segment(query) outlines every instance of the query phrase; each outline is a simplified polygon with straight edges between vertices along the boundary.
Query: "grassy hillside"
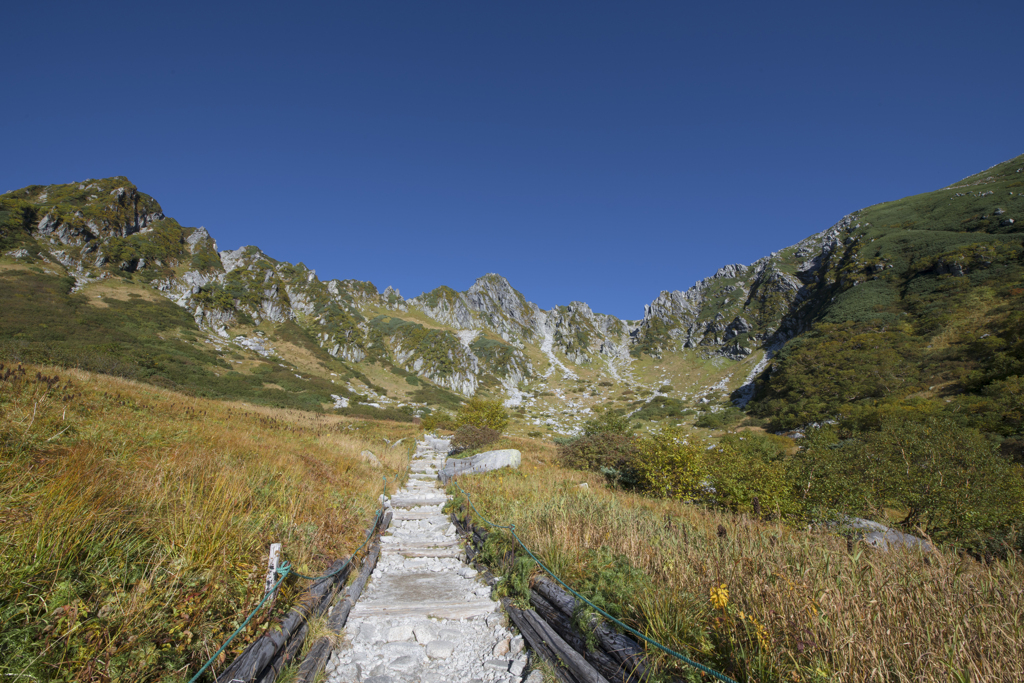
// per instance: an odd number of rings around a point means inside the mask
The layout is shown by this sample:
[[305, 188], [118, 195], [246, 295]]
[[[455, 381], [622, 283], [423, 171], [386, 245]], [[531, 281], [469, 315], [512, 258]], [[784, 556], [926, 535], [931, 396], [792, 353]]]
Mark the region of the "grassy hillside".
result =
[[[413, 436], [412, 425], [356, 421], [320, 414], [201, 399], [123, 379], [80, 371], [5, 363], [0, 364], [0, 568], [0, 675], [31, 680], [184, 680], [212, 654], [261, 598], [269, 543], [282, 542], [284, 557], [303, 573], [314, 574], [358, 547], [375, 512], [382, 473], [361, 461], [359, 451], [372, 448], [393, 474], [405, 466], [408, 450], [387, 448], [384, 440]], [[264, 610], [228, 651], [230, 659], [293, 603], [305, 584], [289, 578], [273, 610]]]
[[[1007, 681], [1024, 679], [1021, 654], [1024, 650], [1024, 567], [1016, 556], [984, 563], [953, 551], [877, 551], [821, 528], [810, 532], [779, 522], [762, 521], [759, 514], [715, 511], [668, 497], [654, 497], [606, 488], [602, 475], [562, 469], [554, 447], [519, 439], [524, 456], [522, 469], [462, 478], [461, 482], [482, 514], [500, 524], [514, 524], [518, 535], [562, 578], [607, 611], [651, 637], [741, 681], [775, 682], [876, 681]], [[505, 580], [497, 591], [522, 599], [530, 575], [540, 571], [503, 530], [489, 537], [484, 557]], [[650, 649], [657, 664], [656, 680], [704, 680], [666, 654]], [[457, 487], [451, 487], [457, 509], [464, 501]]]
[[[835, 275], [842, 287], [836, 295], [821, 304], [815, 329], [787, 346], [775, 368], [762, 379], [755, 411], [775, 418], [780, 428], [840, 416], [843, 405], [869, 405], [915, 397], [927, 399], [1000, 394], [994, 384], [1024, 374], [1024, 349], [1019, 342], [1024, 304], [1024, 168], [1024, 155], [945, 189], [874, 206], [855, 213], [848, 254]], [[813, 383], [801, 375], [814, 374]]]
[[416, 384], [406, 381], [411, 375], [383, 360], [379, 367], [350, 363], [332, 357], [296, 322], [234, 327], [233, 335], [262, 334], [276, 351], [274, 357], [263, 357], [199, 327], [189, 312], [142, 284], [117, 278], [90, 283], [73, 293], [74, 281], [49, 268], [0, 263], [0, 284], [4, 305], [0, 320], [0, 359], [16, 362], [43, 363], [84, 369], [135, 380], [201, 397], [244, 401], [269, 406], [314, 411], [331, 409], [334, 394], [350, 398], [351, 407], [333, 412], [412, 422], [412, 409], [378, 408], [358, 405], [386, 395], [448, 406], [459, 400], [450, 393], [412, 376]]

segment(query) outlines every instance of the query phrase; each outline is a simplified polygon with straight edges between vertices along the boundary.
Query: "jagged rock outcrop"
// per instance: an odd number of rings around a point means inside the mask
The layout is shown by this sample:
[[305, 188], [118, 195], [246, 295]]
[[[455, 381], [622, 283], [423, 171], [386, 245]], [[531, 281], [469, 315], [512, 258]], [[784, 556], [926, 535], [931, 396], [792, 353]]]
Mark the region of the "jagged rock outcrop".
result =
[[826, 291], [832, 297], [837, 289], [853, 285], [836, 277], [856, 245], [856, 240], [846, 235], [855, 227], [852, 214], [825, 231], [761, 259], [748, 266], [733, 264], [722, 267], [712, 276], [698, 282], [686, 291], [666, 291], [645, 308], [644, 318], [632, 335], [636, 349], [657, 355], [669, 349], [704, 348], [710, 353], [733, 359], [743, 358], [759, 347], [777, 345], [802, 331], [812, 321]]
[[[194, 316], [197, 323], [227, 338], [233, 325], [296, 322], [330, 355], [351, 363], [386, 359], [408, 372], [470, 397], [489, 374], [514, 394], [518, 385], [536, 374], [523, 349], [533, 344], [569, 377], [574, 376], [559, 358], [572, 365], [592, 364], [598, 358], [625, 360], [631, 355], [655, 355], [690, 348], [740, 360], [761, 347], [776, 346], [806, 328], [827, 298], [864, 280], [857, 261], [856, 216], [848, 216], [829, 229], [748, 265], [729, 264], [685, 291], [665, 291], [644, 308], [643, 318], [636, 324], [596, 312], [579, 300], [545, 311], [518, 292], [504, 277], [490, 272], [462, 293], [443, 286], [408, 300], [390, 286], [381, 294], [373, 284], [354, 280], [321, 281], [307, 266], [276, 261], [254, 246], [218, 251], [217, 243], [205, 228], [185, 228], [165, 216], [159, 204], [122, 177], [71, 185], [33, 186], [4, 196], [26, 204], [33, 238], [49, 247], [38, 257], [63, 265], [81, 285], [117, 269], [138, 275]], [[448, 330], [432, 330], [397, 315], [418, 310]], [[934, 269], [956, 275], [965, 272], [958, 262], [939, 261]]]
[[506, 341], [514, 340], [531, 341], [543, 334], [540, 310], [537, 305], [527, 301], [523, 295], [512, 287], [504, 277], [491, 273], [480, 278], [465, 292], [457, 292], [447, 287], [441, 287], [404, 302], [409, 306], [414, 306], [438, 322], [459, 329], [488, 329], [498, 334]]

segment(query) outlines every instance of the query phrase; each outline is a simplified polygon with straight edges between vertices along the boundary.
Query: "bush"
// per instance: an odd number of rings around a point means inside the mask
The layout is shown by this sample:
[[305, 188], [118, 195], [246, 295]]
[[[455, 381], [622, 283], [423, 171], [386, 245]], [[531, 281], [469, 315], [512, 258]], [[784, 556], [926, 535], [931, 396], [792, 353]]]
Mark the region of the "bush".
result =
[[581, 437], [559, 446], [558, 452], [562, 465], [570, 469], [596, 471], [611, 469], [621, 471], [631, 465], [637, 453], [634, 441], [630, 436], [609, 432], [600, 432]]
[[504, 431], [508, 425], [509, 421], [508, 413], [500, 401], [474, 397], [460, 407], [454, 419], [456, 428], [466, 425], [491, 429], [500, 433]]
[[658, 396], [642, 406], [633, 416], [636, 419], [654, 421], [671, 418], [678, 420], [684, 416], [692, 413], [681, 400], [674, 398], [663, 396]]
[[455, 419], [449, 411], [443, 409], [439, 409], [427, 415], [423, 416], [421, 420], [421, 425], [423, 429], [429, 432], [439, 429], [455, 430]]
[[899, 525], [908, 530], [923, 528], [936, 540], [977, 546], [982, 537], [994, 539], [1005, 533], [1024, 512], [1024, 480], [1019, 469], [1000, 456], [995, 446], [976, 429], [964, 428], [951, 420], [932, 417], [919, 418], [896, 413], [883, 419], [878, 431], [865, 434], [862, 443], [851, 448], [864, 461], [874, 460], [873, 470], [863, 473], [875, 483], [876, 506], [898, 508], [904, 516]]
[[734, 406], [731, 406], [718, 412], [704, 414], [695, 422], [695, 426], [708, 429], [714, 429], [723, 430], [736, 425], [743, 420], [745, 416], [743, 412]]
[[689, 443], [684, 433], [676, 427], [663, 432], [638, 439], [635, 465], [638, 485], [649, 492], [668, 497], [680, 499], [690, 499], [699, 495], [702, 482], [704, 478], [706, 447], [701, 443]]
[[463, 425], [456, 430], [451, 442], [452, 446], [459, 452], [481, 448], [496, 441], [500, 438], [500, 433], [496, 430], [485, 427], [478, 427], [471, 425]]
[[744, 432], [742, 436], [729, 435], [721, 440], [719, 447], [707, 452], [708, 478], [713, 490], [712, 498], [714, 503], [726, 509], [736, 512], [752, 513], [764, 518], [777, 516], [787, 517], [802, 512], [786, 461], [787, 451], [792, 448], [793, 441], [777, 436]]
[[613, 434], [627, 437], [631, 437], [634, 432], [634, 426], [628, 416], [621, 415], [610, 412], [606, 412], [585, 422], [583, 426], [584, 436], [592, 436], [598, 434]]

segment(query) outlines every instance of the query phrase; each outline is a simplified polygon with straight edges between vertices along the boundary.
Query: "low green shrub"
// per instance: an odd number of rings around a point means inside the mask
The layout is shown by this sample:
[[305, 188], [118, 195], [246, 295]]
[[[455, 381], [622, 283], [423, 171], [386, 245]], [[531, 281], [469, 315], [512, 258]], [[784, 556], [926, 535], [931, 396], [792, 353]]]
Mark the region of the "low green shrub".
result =
[[723, 410], [722, 411], [706, 413], [696, 420], [695, 426], [708, 429], [716, 429], [720, 430], [729, 428], [739, 424], [746, 417], [744, 413], [733, 405]]
[[460, 407], [454, 418], [456, 428], [466, 425], [491, 429], [501, 433], [507, 428], [509, 421], [509, 416], [501, 401], [474, 397]]
[[692, 499], [700, 497], [706, 468], [705, 458], [706, 446], [701, 442], [693, 442], [679, 428], [669, 428], [658, 434], [652, 434], [636, 440], [637, 456], [634, 460], [638, 487], [656, 495], [680, 499]]
[[456, 430], [451, 442], [452, 446], [459, 452], [481, 448], [497, 441], [500, 437], [500, 433], [496, 430], [485, 427], [479, 427], [472, 425], [462, 425]]
[[563, 466], [570, 469], [592, 471], [602, 471], [609, 468], [621, 471], [630, 467], [637, 453], [634, 439], [626, 435], [609, 432], [600, 432], [578, 438], [559, 447], [559, 457]]
[[428, 432], [439, 429], [452, 430], [456, 429], [455, 420], [453, 416], [448, 410], [442, 409], [438, 409], [429, 414], [422, 417], [421, 422], [421, 426]]
[[633, 436], [635, 427], [628, 416], [608, 411], [592, 418], [584, 423], [583, 428], [585, 436], [592, 436], [598, 434], [607, 433], [625, 436]]

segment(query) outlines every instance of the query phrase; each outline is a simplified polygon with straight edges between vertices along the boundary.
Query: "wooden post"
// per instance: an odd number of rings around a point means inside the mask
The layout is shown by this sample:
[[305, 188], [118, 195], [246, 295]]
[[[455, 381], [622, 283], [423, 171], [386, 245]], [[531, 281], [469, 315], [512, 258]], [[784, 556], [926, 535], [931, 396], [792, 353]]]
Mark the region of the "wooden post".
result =
[[280, 543], [271, 543], [270, 550], [268, 568], [265, 585], [265, 597], [269, 596], [271, 600], [275, 597], [271, 594], [277, 581], [277, 570], [279, 565], [281, 545]]

